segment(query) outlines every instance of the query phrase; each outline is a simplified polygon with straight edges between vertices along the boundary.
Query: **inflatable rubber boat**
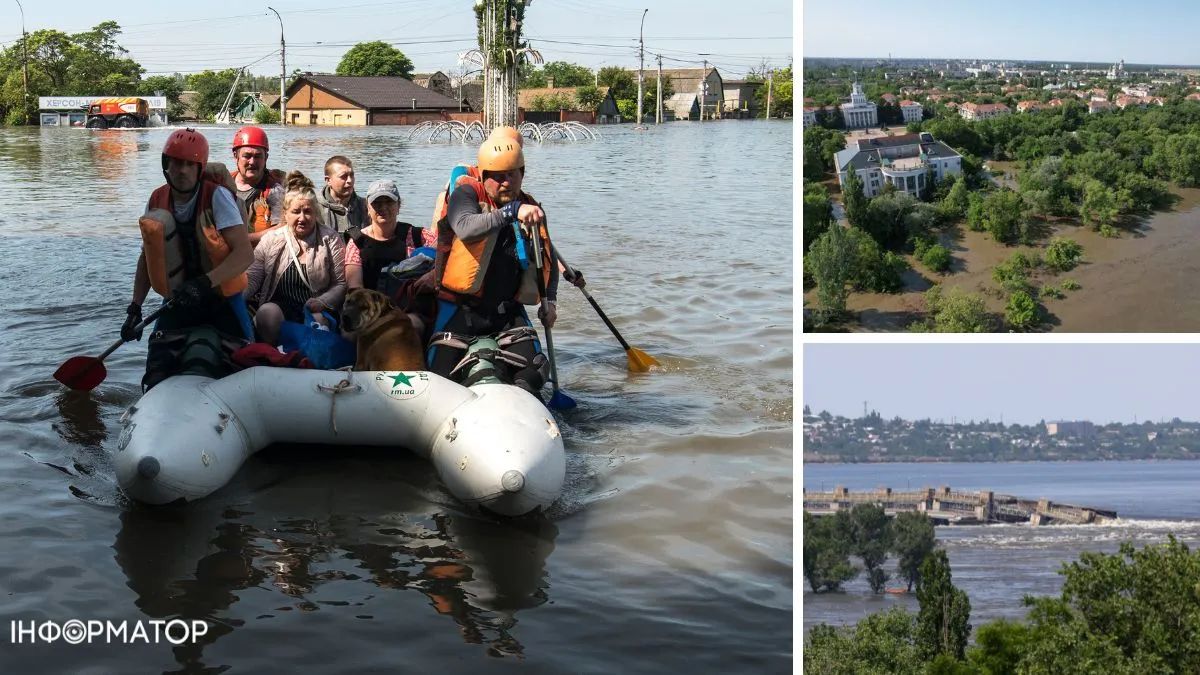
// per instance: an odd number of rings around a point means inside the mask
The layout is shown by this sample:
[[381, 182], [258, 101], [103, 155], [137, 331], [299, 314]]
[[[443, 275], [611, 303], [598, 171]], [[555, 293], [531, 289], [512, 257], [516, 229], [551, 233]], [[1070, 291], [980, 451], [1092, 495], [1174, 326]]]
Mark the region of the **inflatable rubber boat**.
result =
[[559, 496], [565, 477], [565, 454], [560, 431], [550, 412], [536, 398], [518, 387], [492, 383], [465, 387], [428, 371], [360, 372], [253, 367], [217, 380], [194, 375], [173, 376], [154, 387], [121, 417], [122, 430], [114, 456], [118, 481], [127, 496], [150, 505], [203, 498], [227, 484], [249, 456], [274, 442], [406, 448], [431, 461], [446, 488], [462, 502], [511, 517], [546, 508]]

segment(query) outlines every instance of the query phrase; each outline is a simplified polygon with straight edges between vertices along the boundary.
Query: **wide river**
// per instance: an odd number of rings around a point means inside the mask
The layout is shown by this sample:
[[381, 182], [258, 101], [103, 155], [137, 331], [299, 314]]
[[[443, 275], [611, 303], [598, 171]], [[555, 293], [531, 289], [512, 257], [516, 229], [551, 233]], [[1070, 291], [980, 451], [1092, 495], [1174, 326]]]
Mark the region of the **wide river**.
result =
[[[75, 672], [455, 672], [508, 671], [597, 673], [786, 672], [792, 657], [793, 563], [793, 216], [793, 128], [791, 122], [672, 123], [643, 133], [603, 126], [598, 142], [528, 144], [526, 189], [545, 203], [556, 242], [630, 343], [662, 361], [662, 372], [629, 374], [623, 352], [578, 292], [564, 286], [555, 333], [562, 386], [580, 405], [561, 417], [568, 455], [567, 486], [559, 503], [544, 517], [507, 523], [464, 510], [440, 485], [430, 465], [402, 450], [276, 447], [251, 459], [229, 486], [208, 499], [180, 508], [148, 508], [121, 496], [110, 461], [122, 412], [138, 399], [146, 343], [128, 344], [108, 359], [108, 379], [91, 394], [70, 394], [50, 376], [72, 354], [96, 354], [116, 338], [129, 298], [139, 241], [136, 222], [152, 189], [163, 183], [159, 153], [169, 130], [0, 129], [0, 312], [0, 672], [67, 670]], [[404, 201], [400, 218], [424, 225], [452, 165], [474, 158], [475, 146], [408, 141], [409, 128], [273, 129], [270, 167], [305, 171], [320, 185], [324, 160], [341, 153], [355, 161], [360, 195], [375, 178], [396, 179]], [[210, 631], [195, 644], [150, 643], [12, 644], [11, 621], [148, 621], [179, 618], [207, 620]], [[207, 127], [213, 160], [227, 160], [234, 128]]]
[[[948, 526], [935, 528], [936, 538], [948, 553], [954, 584], [968, 593], [971, 603], [971, 624], [976, 627], [995, 618], [1024, 618], [1023, 595], [1057, 595], [1062, 588], [1061, 564], [1076, 560], [1082, 551], [1116, 552], [1121, 542], [1132, 541], [1138, 546], [1164, 542], [1171, 533], [1194, 549], [1200, 542], [1200, 461], [1114, 461], [1098, 462], [811, 464], [804, 464], [805, 490], [829, 490], [840, 484], [852, 490], [869, 490], [884, 486], [900, 489], [947, 486], [967, 491], [983, 490], [1117, 511], [1119, 519], [1111, 524], [1032, 527], [1025, 525]], [[813, 594], [805, 583], [802, 608], [805, 631], [819, 623], [852, 624], [864, 616], [899, 604], [915, 612], [918, 606], [914, 596], [873, 595], [862, 575], [844, 586], [844, 592]]]

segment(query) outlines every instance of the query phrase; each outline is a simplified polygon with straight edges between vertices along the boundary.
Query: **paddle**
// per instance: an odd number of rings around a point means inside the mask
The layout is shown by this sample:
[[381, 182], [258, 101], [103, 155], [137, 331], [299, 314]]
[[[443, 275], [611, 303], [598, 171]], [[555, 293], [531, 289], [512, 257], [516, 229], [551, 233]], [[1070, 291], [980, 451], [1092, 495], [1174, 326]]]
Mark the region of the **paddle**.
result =
[[[124, 343], [124, 339], [119, 339], [97, 357], [83, 356], [76, 356], [72, 357], [62, 364], [55, 372], [53, 376], [56, 380], [73, 390], [80, 391], [89, 391], [93, 389], [105, 380], [107, 373], [103, 361]], [[158, 318], [158, 316], [172, 304], [173, 300], [169, 300], [160, 307], [148, 315], [136, 326], [135, 330], [141, 330]]]
[[[576, 401], [560, 390], [550, 326], [544, 324], [547, 350], [551, 373], [552, 395], [547, 403], [547, 407], [553, 410], [568, 410], [576, 407]], [[536, 231], [532, 237], [534, 252], [535, 275], [541, 301], [543, 316], [548, 312], [545, 280], [543, 274], [543, 254], [540, 235]]]
[[[592, 295], [584, 287], [579, 289], [625, 350], [627, 355], [629, 370], [635, 372], [648, 372], [652, 366], [662, 366], [656, 359], [643, 351], [629, 345], [606, 315]], [[573, 279], [577, 272], [559, 254], [558, 259], [565, 269], [568, 276]]]

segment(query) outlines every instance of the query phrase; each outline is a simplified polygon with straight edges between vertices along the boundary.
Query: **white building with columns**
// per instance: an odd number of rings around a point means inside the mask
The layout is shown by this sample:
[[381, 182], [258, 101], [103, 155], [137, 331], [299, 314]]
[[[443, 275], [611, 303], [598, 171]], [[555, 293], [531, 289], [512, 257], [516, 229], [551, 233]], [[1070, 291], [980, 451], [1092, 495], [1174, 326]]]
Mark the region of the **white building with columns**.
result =
[[892, 185], [895, 189], [917, 197], [926, 189], [930, 173], [939, 182], [949, 175], [962, 174], [961, 155], [926, 132], [895, 136], [877, 137], [857, 140], [856, 146], [835, 153], [835, 162], [839, 183], [844, 190], [851, 171], [857, 174], [863, 182], [863, 193], [872, 198], [883, 192], [886, 185]]
[[844, 103], [840, 106], [846, 128], [863, 128], [877, 126], [878, 120], [877, 105], [867, 99], [860, 83], [854, 82], [849, 103]]
[[909, 100], [905, 100], [900, 102], [899, 106], [903, 115], [903, 119], [906, 124], [920, 121], [923, 116], [923, 107], [919, 103]]

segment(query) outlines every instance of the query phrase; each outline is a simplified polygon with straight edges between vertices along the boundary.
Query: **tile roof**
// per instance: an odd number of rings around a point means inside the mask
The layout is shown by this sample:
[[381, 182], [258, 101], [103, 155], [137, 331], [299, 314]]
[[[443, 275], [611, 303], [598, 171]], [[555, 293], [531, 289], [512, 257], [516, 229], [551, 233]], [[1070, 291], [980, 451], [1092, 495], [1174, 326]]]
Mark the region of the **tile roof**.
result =
[[316, 87], [368, 109], [457, 109], [459, 103], [454, 99], [416, 84], [407, 78], [390, 76], [374, 76], [362, 77], [313, 74], [298, 77], [289, 89], [289, 98], [304, 82], [310, 82]]

